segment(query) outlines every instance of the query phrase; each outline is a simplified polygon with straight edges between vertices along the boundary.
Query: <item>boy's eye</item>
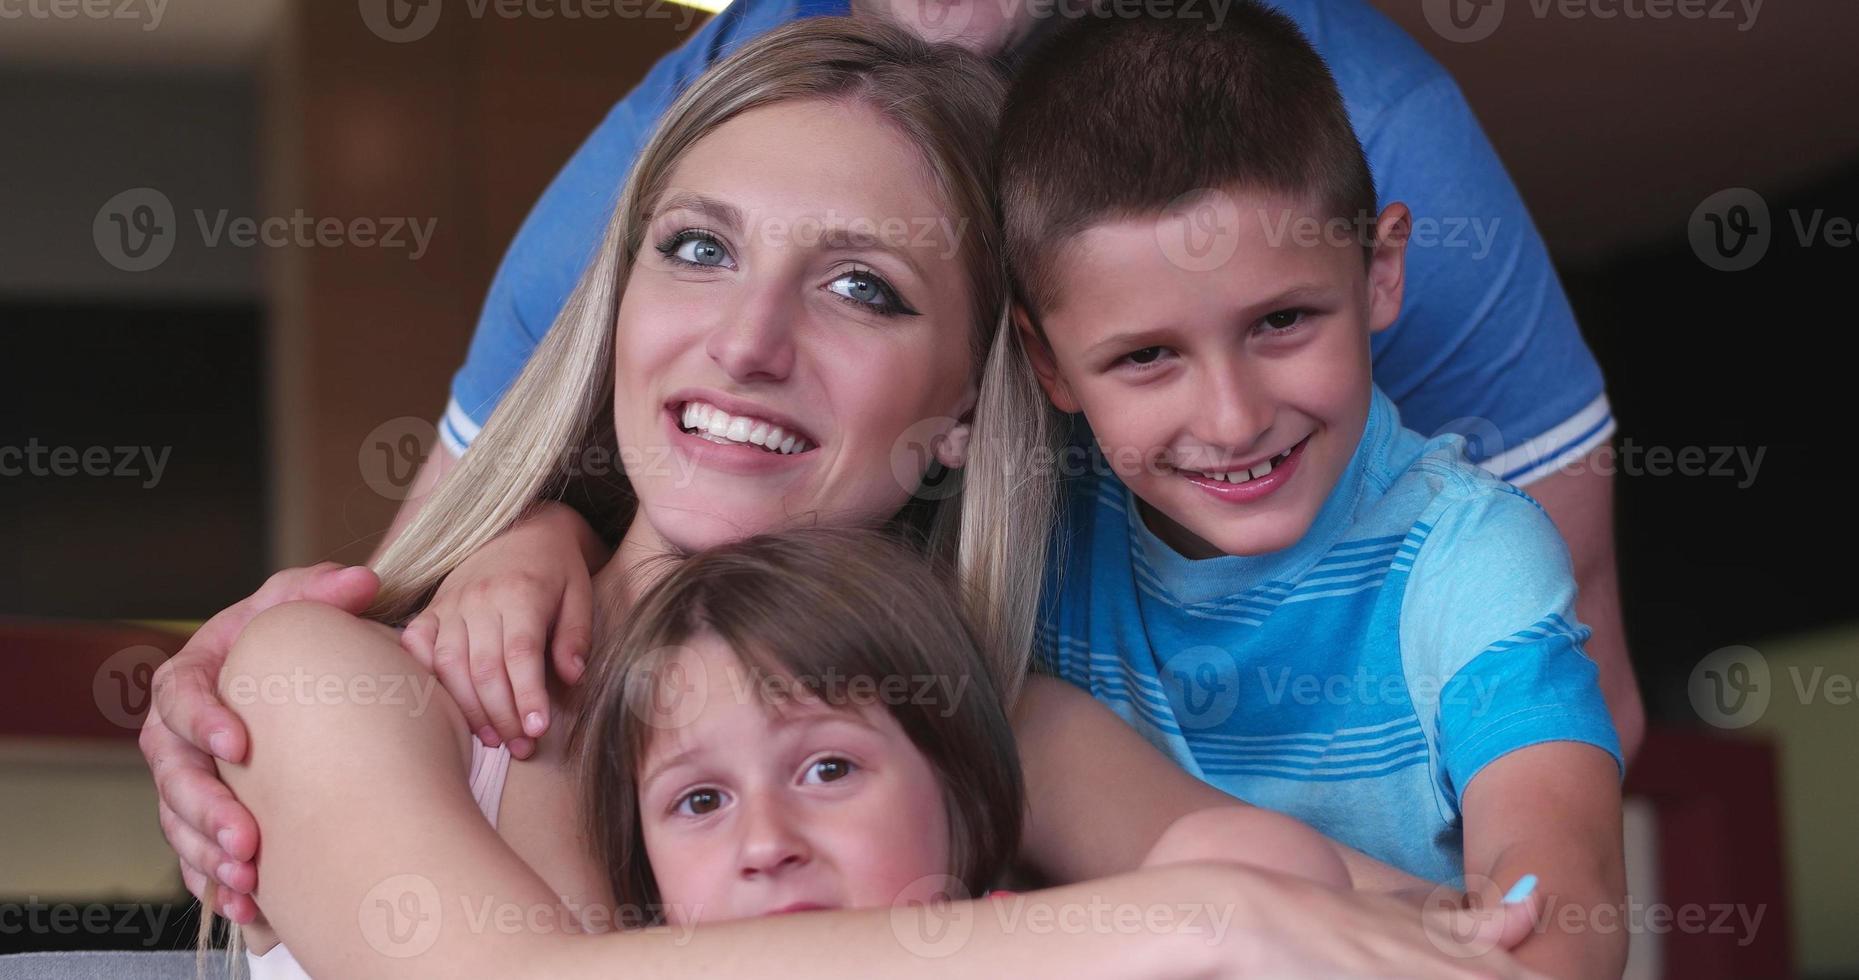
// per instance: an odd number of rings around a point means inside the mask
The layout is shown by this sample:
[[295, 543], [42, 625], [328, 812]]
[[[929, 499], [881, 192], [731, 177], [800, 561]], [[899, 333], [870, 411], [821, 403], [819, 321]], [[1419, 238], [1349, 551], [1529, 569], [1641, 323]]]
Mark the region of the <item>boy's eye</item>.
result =
[[1302, 322], [1305, 316], [1305, 311], [1293, 309], [1277, 311], [1266, 315], [1262, 321], [1262, 325], [1269, 331], [1284, 331], [1292, 329]]
[[713, 812], [722, 805], [722, 793], [713, 789], [700, 789], [687, 794], [678, 801], [675, 811], [692, 816], [700, 816]]
[[817, 761], [809, 767], [808, 781], [825, 783], [839, 780], [850, 774], [854, 767], [850, 761], [842, 758], [829, 758]]
[[876, 273], [865, 270], [854, 270], [834, 279], [827, 287], [829, 291], [855, 305], [866, 307], [872, 312], [887, 316], [906, 315], [917, 315], [917, 311], [908, 306], [889, 283]]
[[657, 245], [658, 251], [675, 261], [702, 267], [724, 267], [728, 261], [728, 252], [712, 234], [695, 229], [687, 229], [676, 233]]

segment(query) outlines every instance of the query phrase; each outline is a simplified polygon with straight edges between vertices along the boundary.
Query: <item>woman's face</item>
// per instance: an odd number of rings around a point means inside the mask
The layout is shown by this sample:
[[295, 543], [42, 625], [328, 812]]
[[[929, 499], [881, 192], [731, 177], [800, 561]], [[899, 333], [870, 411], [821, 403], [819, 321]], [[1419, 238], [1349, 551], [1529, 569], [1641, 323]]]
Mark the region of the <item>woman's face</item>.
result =
[[[890, 124], [864, 104], [808, 100], [748, 111], [711, 132], [685, 152], [652, 210], [617, 316], [615, 426], [626, 470], [640, 501], [632, 539], [689, 551], [803, 520], [870, 521], [891, 517], [906, 503], [927, 463], [909, 454], [910, 447], [946, 430], [973, 406], [970, 286], [959, 250], [961, 223], [949, 220], [921, 154]], [[907, 468], [895, 473], [894, 454]]]
[[694, 636], [659, 682], [672, 685], [653, 697], [652, 736], [639, 768], [637, 791], [643, 839], [669, 924], [692, 924], [816, 909], [877, 907], [931, 901], [948, 887], [950, 827], [940, 782], [931, 764], [883, 705], [828, 706], [790, 679], [752, 675], [720, 637], [706, 633]]

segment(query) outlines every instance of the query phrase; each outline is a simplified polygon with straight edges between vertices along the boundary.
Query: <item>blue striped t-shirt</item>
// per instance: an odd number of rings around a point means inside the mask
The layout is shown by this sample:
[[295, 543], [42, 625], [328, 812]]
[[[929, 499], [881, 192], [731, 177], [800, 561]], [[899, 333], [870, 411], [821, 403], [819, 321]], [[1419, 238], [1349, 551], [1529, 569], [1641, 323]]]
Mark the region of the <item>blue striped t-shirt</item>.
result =
[[1289, 814], [1374, 858], [1432, 881], [1451, 881], [1462, 873], [1461, 799], [1483, 766], [1514, 749], [1558, 739], [1590, 743], [1620, 759], [1616, 735], [1583, 643], [1590, 632], [1574, 620], [1575, 581], [1565, 546], [1551, 521], [1528, 495], [1465, 460], [1460, 436], [1423, 437], [1401, 426], [1394, 404], [1377, 388], [1361, 441], [1338, 483], [1301, 542], [1278, 553], [1194, 560], [1183, 557], [1147, 529], [1127, 488], [1101, 464], [1068, 478], [1035, 655], [1041, 668], [1087, 690], [1196, 776], [1245, 801]]

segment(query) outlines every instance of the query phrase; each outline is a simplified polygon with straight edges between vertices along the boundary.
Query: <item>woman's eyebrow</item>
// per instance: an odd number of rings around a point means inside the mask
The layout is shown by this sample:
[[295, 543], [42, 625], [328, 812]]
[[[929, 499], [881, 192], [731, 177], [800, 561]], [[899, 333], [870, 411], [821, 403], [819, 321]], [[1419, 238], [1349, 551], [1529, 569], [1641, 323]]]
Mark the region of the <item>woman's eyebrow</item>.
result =
[[913, 257], [909, 248], [889, 241], [885, 238], [862, 229], [843, 226], [832, 226], [821, 230], [820, 243], [826, 247], [853, 250], [877, 250], [894, 256], [920, 278], [924, 277], [923, 270]]
[[686, 210], [705, 216], [714, 222], [731, 230], [739, 229], [743, 222], [741, 210], [728, 202], [696, 193], [681, 192], [664, 199], [654, 213], [654, 217], [672, 210]]

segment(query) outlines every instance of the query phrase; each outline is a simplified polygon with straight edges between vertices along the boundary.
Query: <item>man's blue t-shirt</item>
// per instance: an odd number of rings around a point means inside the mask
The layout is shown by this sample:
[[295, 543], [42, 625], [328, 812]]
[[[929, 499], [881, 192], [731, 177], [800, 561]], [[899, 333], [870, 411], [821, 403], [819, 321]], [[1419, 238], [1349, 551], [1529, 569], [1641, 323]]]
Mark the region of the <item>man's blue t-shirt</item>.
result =
[[[1404, 32], [1363, 0], [1269, 0], [1298, 24], [1331, 67], [1374, 174], [1382, 202], [1404, 201], [1414, 212], [1415, 229], [1407, 251], [1405, 307], [1395, 325], [1373, 337], [1375, 381], [1395, 400], [1407, 425], [1425, 433], [1457, 432], [1467, 436], [1467, 453], [1496, 475], [1522, 486], [1578, 458], [1608, 438], [1614, 426], [1598, 367], [1582, 338], [1542, 241], [1513, 185], [1452, 78]], [[465, 363], [455, 376], [440, 434], [453, 454], [462, 454], [564, 305], [605, 228], [632, 162], [664, 110], [696, 76], [751, 38], [797, 18], [848, 13], [848, 0], [735, 0], [678, 49], [663, 58], [593, 132], [535, 205], [507, 252], [489, 291]]]
[[1445, 883], [1462, 874], [1463, 793], [1482, 768], [1506, 753], [1551, 740], [1590, 743], [1620, 759], [1617, 737], [1572, 608], [1577, 589], [1565, 546], [1548, 516], [1523, 492], [1466, 461], [1456, 434], [1427, 439], [1401, 426], [1395, 406], [1378, 389], [1357, 451], [1305, 536], [1291, 548], [1261, 556], [1188, 560], [1149, 531], [1128, 488], [1095, 458], [1068, 473], [1034, 654], [1039, 668], [1090, 692], [1191, 773], [1231, 795], [1302, 820], [1326, 836], [1422, 878]]

